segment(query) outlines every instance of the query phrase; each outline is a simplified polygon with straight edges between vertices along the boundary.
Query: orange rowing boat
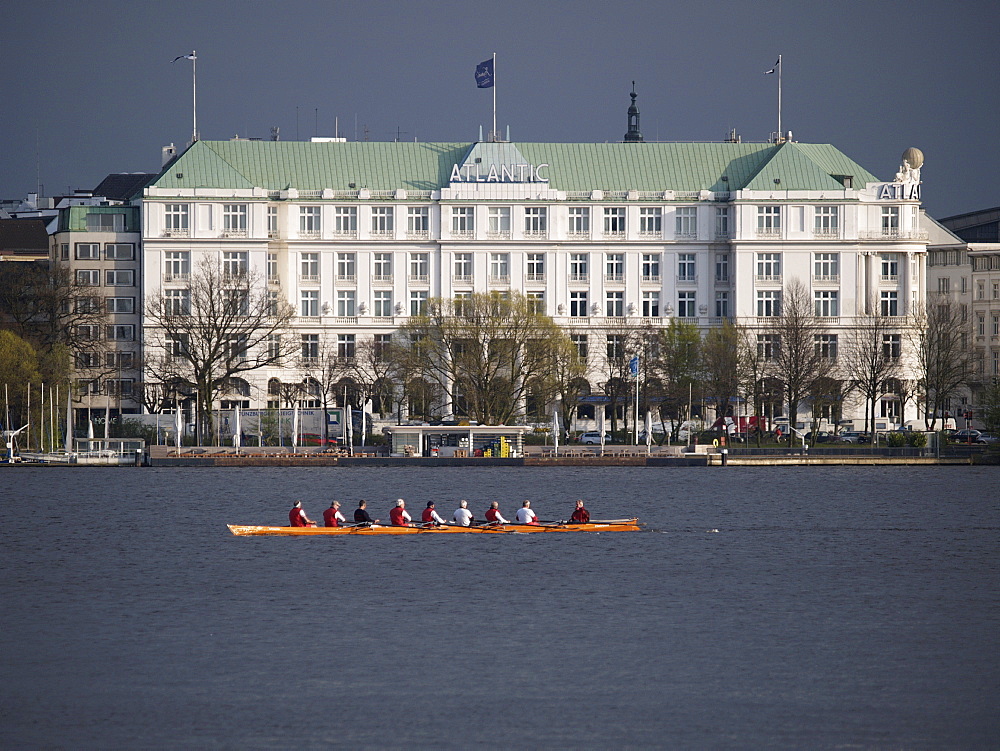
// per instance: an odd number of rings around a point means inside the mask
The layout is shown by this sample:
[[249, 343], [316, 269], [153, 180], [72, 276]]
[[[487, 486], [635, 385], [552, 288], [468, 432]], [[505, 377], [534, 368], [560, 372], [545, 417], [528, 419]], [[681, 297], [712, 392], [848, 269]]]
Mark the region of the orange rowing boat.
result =
[[538, 524], [509, 524], [485, 525], [465, 527], [456, 525], [426, 526], [417, 525], [404, 527], [375, 525], [371, 526], [348, 525], [339, 527], [291, 527], [244, 525], [227, 525], [235, 536], [278, 535], [306, 536], [313, 535], [373, 535], [452, 534], [508, 534], [554, 532], [587, 532], [640, 531], [640, 525], [637, 519], [626, 519], [593, 521], [585, 524], [562, 522], [546, 522]]

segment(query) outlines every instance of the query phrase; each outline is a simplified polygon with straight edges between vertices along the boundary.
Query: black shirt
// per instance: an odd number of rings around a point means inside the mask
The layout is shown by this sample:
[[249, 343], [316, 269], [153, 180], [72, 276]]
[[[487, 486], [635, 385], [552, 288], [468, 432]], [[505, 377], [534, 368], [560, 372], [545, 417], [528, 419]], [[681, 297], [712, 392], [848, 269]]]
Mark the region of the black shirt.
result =
[[354, 519], [356, 523], [374, 523], [375, 520], [369, 514], [366, 509], [358, 508], [354, 512]]

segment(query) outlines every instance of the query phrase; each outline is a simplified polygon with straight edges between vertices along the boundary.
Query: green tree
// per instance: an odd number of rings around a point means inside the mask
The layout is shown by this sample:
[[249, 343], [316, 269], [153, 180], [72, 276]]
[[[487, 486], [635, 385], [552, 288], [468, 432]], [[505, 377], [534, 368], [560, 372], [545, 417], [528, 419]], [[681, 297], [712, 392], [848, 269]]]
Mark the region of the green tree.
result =
[[737, 326], [725, 321], [721, 327], [713, 328], [708, 331], [701, 346], [703, 377], [702, 382], [704, 395], [711, 398], [716, 405], [716, 418], [731, 416], [730, 401], [739, 394], [741, 363], [740, 332]]
[[0, 414], [0, 421], [8, 428], [6, 424], [8, 413], [11, 424], [9, 429], [16, 429], [28, 422], [27, 403], [27, 389], [30, 384], [38, 384], [42, 380], [37, 353], [30, 343], [9, 330], [0, 330], [0, 386], [5, 390], [1, 395], [5, 398], [5, 412]]
[[987, 431], [995, 434], [1000, 431], [1000, 380], [995, 380], [981, 391], [979, 400], [982, 413], [982, 421]]
[[658, 331], [655, 338], [655, 356], [652, 360], [650, 370], [663, 386], [661, 410], [665, 410], [673, 420], [671, 440], [677, 441], [682, 420], [691, 418], [690, 409], [694, 385], [699, 381], [702, 367], [701, 352], [702, 339], [696, 326], [678, 318], [672, 318], [668, 326]]

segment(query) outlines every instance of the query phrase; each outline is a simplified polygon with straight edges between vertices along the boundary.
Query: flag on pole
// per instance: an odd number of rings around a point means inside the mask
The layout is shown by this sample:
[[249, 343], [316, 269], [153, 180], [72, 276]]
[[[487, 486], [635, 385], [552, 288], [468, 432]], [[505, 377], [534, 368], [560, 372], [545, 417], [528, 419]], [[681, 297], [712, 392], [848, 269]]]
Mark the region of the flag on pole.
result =
[[172, 63], [182, 59], [193, 60], [197, 60], [196, 56], [194, 52], [179, 56], [175, 58], [171, 61]]
[[88, 431], [87, 438], [92, 441], [95, 437], [94, 432], [93, 423], [91, 419], [88, 414]]
[[652, 424], [651, 411], [647, 410], [645, 422], [646, 441], [647, 449], [647, 453], [648, 453], [652, 440]]
[[353, 411], [350, 402], [346, 402], [345, 412], [346, 426], [346, 432], [348, 448], [349, 452], [353, 453], [353, 437], [354, 433], [353, 428]]
[[634, 355], [629, 362], [629, 369], [630, 375], [634, 378], [638, 376], [639, 364], [639, 359], [638, 355]]
[[597, 421], [600, 437], [601, 453], [603, 454], [606, 443], [605, 430], [605, 408], [603, 404], [596, 405], [598, 421]]
[[555, 453], [558, 454], [559, 440], [559, 412], [558, 408], [554, 408], [553, 412], [552, 421], [553, 444]]
[[66, 453], [71, 453], [73, 446], [73, 425], [72, 398], [71, 388], [67, 387], [66, 419], [65, 446]]
[[238, 452], [241, 447], [242, 430], [241, 421], [241, 413], [240, 406], [236, 404], [234, 423], [233, 442], [234, 446]]
[[495, 77], [494, 74], [494, 60], [491, 58], [482, 62], [476, 66], [475, 75], [478, 88], [493, 88]]
[[299, 420], [299, 406], [296, 400], [293, 417], [292, 440], [293, 453], [295, 453], [297, 448], [298, 442]]
[[183, 424], [183, 420], [182, 409], [179, 403], [179, 400], [175, 399], [175, 437], [176, 451], [179, 455], [181, 448]]
[[773, 74], [778, 70], [780, 66], [781, 60], [780, 55], [774, 66], [770, 69], [764, 72], [764, 75]]

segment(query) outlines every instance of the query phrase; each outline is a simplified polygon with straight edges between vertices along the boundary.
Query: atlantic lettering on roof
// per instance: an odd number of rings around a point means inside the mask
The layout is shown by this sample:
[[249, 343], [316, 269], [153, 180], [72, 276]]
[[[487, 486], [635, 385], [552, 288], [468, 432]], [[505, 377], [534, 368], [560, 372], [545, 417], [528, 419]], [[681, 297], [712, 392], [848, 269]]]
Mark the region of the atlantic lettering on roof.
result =
[[548, 169], [549, 164], [543, 163], [536, 165], [527, 163], [515, 164], [486, 165], [478, 163], [466, 163], [462, 165], [454, 164], [451, 173], [450, 182], [509, 183], [523, 183], [548, 182], [548, 178], [542, 171]]

